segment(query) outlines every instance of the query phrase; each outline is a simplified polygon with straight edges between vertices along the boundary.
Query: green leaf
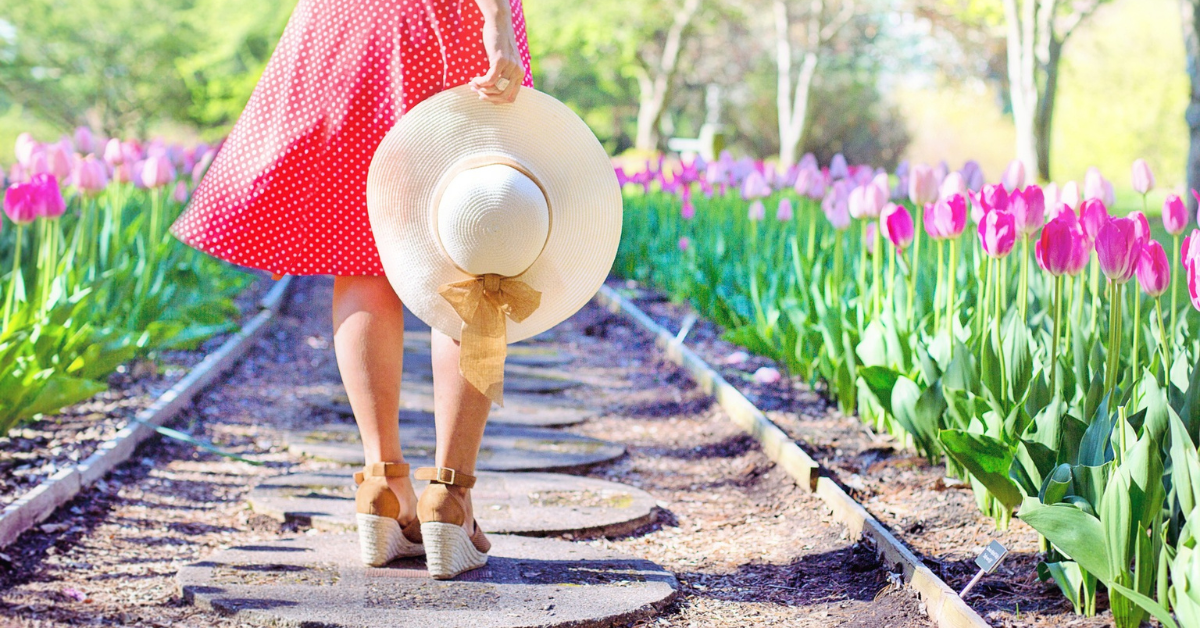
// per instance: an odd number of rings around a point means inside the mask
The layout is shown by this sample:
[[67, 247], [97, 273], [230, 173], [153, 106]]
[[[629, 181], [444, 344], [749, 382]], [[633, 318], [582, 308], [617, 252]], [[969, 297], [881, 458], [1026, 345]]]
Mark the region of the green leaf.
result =
[[1121, 594], [1155, 617], [1162, 624], [1164, 628], [1178, 628], [1178, 627], [1171, 615], [1162, 605], [1145, 595], [1114, 582], [1105, 581], [1105, 585]]
[[81, 402], [106, 389], [105, 385], [95, 381], [63, 375], [55, 374], [50, 377], [37, 395], [21, 411], [25, 417], [31, 417], [38, 414], [48, 414], [77, 403]]
[[868, 366], [858, 370], [859, 375], [887, 412], [891, 414], [891, 403], [893, 389], [901, 375], [897, 372], [885, 366]]
[[1008, 508], [1014, 509], [1021, 505], [1023, 495], [1019, 487], [1010, 479], [1009, 474], [1013, 460], [1013, 453], [1010, 448], [995, 438], [980, 434], [975, 434], [960, 430], [941, 430], [940, 437], [944, 450], [984, 485], [993, 496]]
[[1038, 493], [1038, 498], [1044, 505], [1051, 505], [1063, 501], [1070, 492], [1073, 482], [1071, 467], [1067, 464], [1060, 464], [1046, 477]]
[[1111, 580], [1111, 570], [1104, 540], [1104, 531], [1099, 519], [1071, 506], [1063, 504], [1043, 505], [1034, 497], [1024, 499], [1017, 516], [1043, 535], [1050, 542], [1078, 564], [1083, 569], [1093, 574], [1106, 583]]
[[1031, 339], [1027, 328], [1023, 320], [1016, 316], [1012, 316], [1008, 319], [1002, 343], [1009, 387], [1009, 399], [1020, 399], [1024, 398], [1033, 376], [1033, 362], [1031, 346]]
[[1053, 563], [1040, 562], [1037, 567], [1037, 572], [1041, 580], [1053, 579], [1064, 595], [1071, 603], [1076, 614], [1082, 614], [1082, 597], [1085, 575], [1076, 562], [1072, 561], [1062, 561]]
[[1200, 456], [1190, 438], [1183, 423], [1173, 410], [1168, 409], [1171, 438], [1169, 448], [1171, 463], [1171, 482], [1182, 513], [1191, 513], [1200, 503]]

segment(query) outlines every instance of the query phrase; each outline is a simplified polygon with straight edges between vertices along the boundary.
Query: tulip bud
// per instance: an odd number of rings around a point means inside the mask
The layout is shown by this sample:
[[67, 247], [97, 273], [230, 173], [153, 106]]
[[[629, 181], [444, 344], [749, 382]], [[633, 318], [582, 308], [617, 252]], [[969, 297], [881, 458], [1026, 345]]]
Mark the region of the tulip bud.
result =
[[913, 220], [907, 209], [893, 203], [888, 203], [882, 211], [879, 219], [883, 234], [897, 249], [904, 250], [913, 242], [915, 235]]
[[968, 190], [975, 191], [981, 190], [985, 180], [982, 170], [977, 161], [971, 160], [966, 162], [960, 171], [966, 183]]
[[765, 178], [762, 174], [755, 170], [749, 174], [743, 182], [741, 192], [743, 200], [750, 200], [765, 197], [770, 195], [772, 191]]
[[41, 215], [36, 196], [37, 194], [36, 186], [30, 183], [18, 183], [10, 186], [6, 189], [4, 201], [4, 211], [8, 218], [17, 225], [29, 224]]
[[695, 208], [690, 198], [682, 200], [681, 211], [681, 217], [686, 220], [692, 220], [695, 215]]
[[678, 246], [679, 250], [685, 252], [689, 249], [690, 245], [690, 240], [685, 235], [679, 239]]
[[92, 154], [77, 161], [70, 182], [81, 191], [87, 194], [94, 194], [104, 190], [108, 183], [108, 175], [106, 165]]
[[1079, 220], [1089, 241], [1094, 243], [1098, 233], [1102, 226], [1108, 222], [1109, 218], [1105, 205], [1100, 199], [1090, 199], [1083, 202], [1080, 208]]
[[962, 195], [956, 194], [931, 204], [926, 205], [923, 224], [926, 231], [934, 239], [942, 239], [958, 237], [965, 228], [967, 214], [966, 201]]
[[1175, 236], [1180, 234], [1186, 229], [1188, 222], [1188, 212], [1185, 204], [1181, 198], [1175, 194], [1169, 194], [1164, 200], [1162, 211], [1162, 219], [1165, 230], [1171, 235]]
[[142, 184], [148, 188], [160, 188], [175, 180], [175, 168], [167, 156], [161, 152], [148, 157], [144, 162], [140, 170]]
[[841, 153], [837, 153], [832, 159], [829, 168], [829, 175], [831, 180], [835, 180], [849, 177], [849, 170], [847, 162], [845, 158]]
[[965, 197], [968, 192], [968, 189], [965, 180], [960, 172], [949, 172], [943, 180], [939, 190], [939, 195], [942, 200], [957, 195]]
[[787, 222], [793, 220], [794, 214], [792, 204], [788, 198], [781, 199], [777, 208], [776, 217], [777, 221], [782, 222]]
[[1140, 194], [1144, 195], [1154, 188], [1155, 184], [1155, 180], [1151, 170], [1147, 162], [1143, 159], [1138, 158], [1133, 164], [1132, 169], [1132, 183], [1134, 190]]
[[1023, 190], [1017, 190], [1009, 197], [1010, 209], [1014, 216], [1017, 231], [1020, 236], [1027, 237], [1036, 233], [1043, 225], [1045, 221], [1045, 202], [1042, 189], [1036, 185], [1031, 185]]
[[1170, 285], [1170, 265], [1162, 245], [1156, 241], [1152, 240], [1142, 247], [1136, 269], [1136, 276], [1141, 287], [1150, 296], [1156, 298], [1166, 292]]
[[1075, 275], [1082, 271], [1089, 258], [1089, 251], [1085, 235], [1073, 211], [1064, 206], [1057, 216], [1046, 224], [1035, 246], [1035, 257], [1040, 267], [1054, 276]]
[[920, 206], [936, 201], [939, 195], [938, 183], [933, 169], [926, 165], [921, 164], [911, 167], [909, 178], [908, 197], [915, 205]]
[[1071, 180], [1062, 187], [1060, 201], [1069, 207], [1074, 210], [1079, 210], [1081, 202], [1080, 190], [1078, 184]]
[[1026, 175], [1024, 163], [1018, 159], [1013, 159], [1006, 169], [1001, 179], [1003, 185], [1006, 189], [1013, 190], [1023, 188]]
[[186, 203], [189, 197], [189, 192], [188, 187], [185, 181], [179, 180], [176, 184], [172, 196], [173, 200], [179, 203]]
[[1151, 235], [1148, 220], [1141, 211], [1135, 211], [1130, 213], [1127, 217], [1134, 220], [1136, 237], [1141, 238], [1144, 242], [1151, 239]]
[[752, 221], [761, 221], [765, 216], [765, 208], [761, 200], [755, 200], [749, 207], [747, 217]]
[[1122, 283], [1129, 280], [1134, 275], [1143, 241], [1137, 235], [1138, 228], [1135, 220], [1130, 218], [1114, 218], [1106, 222], [1097, 233], [1095, 244], [1099, 266], [1104, 275], [1114, 282]]

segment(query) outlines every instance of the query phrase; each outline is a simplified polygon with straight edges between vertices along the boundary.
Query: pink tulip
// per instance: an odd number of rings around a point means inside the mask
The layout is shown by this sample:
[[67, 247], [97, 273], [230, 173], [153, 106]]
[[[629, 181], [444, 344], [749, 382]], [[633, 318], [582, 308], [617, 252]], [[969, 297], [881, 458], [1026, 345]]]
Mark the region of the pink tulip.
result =
[[695, 215], [695, 208], [690, 198], [682, 200], [681, 213], [681, 217], [686, 220], [692, 220]]
[[764, 219], [765, 215], [765, 208], [761, 200], [755, 200], [750, 206], [748, 210], [748, 218], [752, 221], [760, 221]]
[[796, 193], [802, 196], [808, 196], [812, 184], [814, 180], [823, 176], [816, 169], [800, 168], [797, 172], [796, 179], [793, 188]]
[[909, 198], [915, 205], [920, 206], [936, 201], [939, 195], [938, 182], [934, 170], [926, 165], [920, 164], [912, 167], [909, 176], [908, 194]]
[[956, 195], [966, 197], [968, 190], [965, 179], [960, 172], [951, 172], [946, 175], [941, 184], [939, 191], [939, 195], [941, 199], [946, 199]]
[[978, 233], [981, 244], [986, 254], [997, 259], [1007, 256], [1012, 250], [1016, 241], [1015, 219], [1011, 213], [1001, 210], [992, 210], [985, 214], [978, 227]]
[[6, 188], [4, 203], [4, 210], [9, 219], [17, 225], [32, 223], [41, 213], [37, 198], [37, 187], [30, 183], [18, 183]]
[[179, 180], [176, 184], [172, 196], [173, 200], [179, 203], [186, 203], [189, 197], [189, 190], [185, 181]]
[[71, 179], [71, 184], [84, 193], [93, 194], [103, 191], [108, 184], [108, 173], [105, 164], [93, 155], [89, 155], [77, 161]]
[[882, 210], [887, 201], [887, 191], [880, 188], [872, 182], [855, 188], [850, 193], [848, 201], [850, 214], [858, 219], [873, 219], [879, 217]]
[[833, 191], [822, 202], [822, 209], [827, 219], [835, 229], [840, 231], [849, 227], [851, 223], [851, 215], [849, 210], [848, 195], [841, 192], [844, 187], [843, 182], [834, 185]]
[[1075, 181], [1070, 181], [1062, 187], [1060, 199], [1061, 202], [1074, 210], [1080, 209], [1081, 198], [1079, 186]]
[[1042, 189], [1036, 185], [1031, 185], [1023, 190], [1016, 190], [1009, 198], [1009, 210], [1014, 216], [1016, 228], [1020, 236], [1028, 237], [1036, 233], [1045, 224], [1045, 201]]
[[59, 217], [65, 213], [65, 202], [60, 190], [57, 179], [53, 174], [41, 173], [32, 176], [30, 184], [36, 186], [35, 200], [38, 204], [40, 215], [44, 217], [53, 219]]
[[10, 169], [8, 178], [10, 183], [25, 183], [29, 181], [30, 175], [25, 166], [24, 166], [18, 162], [12, 165]]
[[73, 165], [70, 153], [59, 144], [54, 144], [47, 147], [46, 156], [49, 167], [48, 172], [54, 175], [57, 180], [69, 180], [73, 169]]
[[771, 189], [763, 175], [757, 171], [753, 171], [747, 176], [743, 182], [741, 190], [742, 198], [746, 200], [756, 199], [768, 196], [772, 193]]
[[1135, 221], [1135, 233], [1136, 237], [1141, 238], [1144, 242], [1151, 239], [1151, 235], [1149, 223], [1144, 214], [1140, 211], [1135, 211], [1130, 213], [1127, 217]]
[[1132, 186], [1138, 193], [1144, 195], [1154, 188], [1155, 184], [1155, 178], [1147, 162], [1140, 158], [1134, 161], [1132, 168]]
[[1162, 219], [1165, 230], [1171, 235], [1175, 236], [1180, 234], [1186, 229], [1188, 221], [1188, 212], [1185, 204], [1181, 198], [1177, 195], [1172, 193], [1165, 198], [1162, 209]]
[[1200, 246], [1193, 246], [1193, 244], [1200, 245], [1200, 229], [1193, 229], [1192, 233], [1185, 237], [1181, 245], [1181, 264], [1186, 265], [1200, 258]]
[[685, 252], [689, 249], [690, 245], [690, 240], [685, 235], [679, 239], [678, 246], [679, 250]]
[[1069, 275], [1076, 275], [1081, 272], [1088, 262], [1090, 253], [1085, 234], [1073, 211], [1064, 205], [1057, 216], [1046, 224], [1042, 231], [1039, 239], [1035, 244], [1035, 257], [1040, 267], [1054, 276]]
[[770, 367], [759, 367], [752, 376], [754, 381], [759, 384], [772, 384], [778, 382], [782, 377], [780, 373], [777, 369]]
[[1096, 199], [1101, 200], [1106, 206], [1111, 206], [1115, 204], [1115, 198], [1112, 184], [1102, 176], [1098, 169], [1094, 167], [1090, 167], [1085, 175], [1084, 188], [1084, 200]]
[[146, 188], [160, 188], [175, 180], [175, 168], [166, 154], [160, 152], [148, 157], [140, 168], [141, 182]]
[[1143, 241], [1138, 237], [1136, 220], [1127, 218], [1112, 218], [1101, 227], [1096, 237], [1095, 244], [1099, 266], [1104, 275], [1113, 281], [1120, 283], [1127, 281], [1134, 275]]
[[887, 203], [880, 216], [880, 222], [883, 236], [887, 238], [897, 249], [904, 250], [913, 242], [915, 235], [913, 220], [907, 209], [902, 206], [891, 203]]
[[1108, 222], [1109, 218], [1105, 205], [1100, 199], [1090, 199], [1083, 202], [1080, 208], [1079, 220], [1089, 241], [1094, 243], [1100, 229]]
[[1170, 285], [1170, 264], [1162, 245], [1156, 241], [1152, 240], [1142, 247], [1136, 270], [1136, 276], [1141, 287], [1149, 296], [1157, 298], [1167, 291]]
[[1185, 264], [1187, 286], [1190, 300], [1194, 307], [1200, 311], [1200, 278], [1197, 277], [1197, 269], [1199, 265], [1195, 263]]
[[90, 128], [83, 126], [78, 126], [74, 133], [74, 142], [79, 152], [87, 154], [95, 152], [96, 146], [95, 137]]
[[794, 216], [793, 207], [791, 201], [787, 198], [782, 198], [779, 203], [776, 214], [776, 219], [781, 222], [787, 222], [792, 220]]
[[967, 214], [966, 200], [962, 194], [955, 194], [931, 204], [925, 205], [924, 222], [924, 227], [927, 233], [935, 239], [957, 238], [965, 229]]
[[1024, 163], [1018, 159], [1014, 159], [1010, 163], [1002, 176], [1001, 181], [1005, 188], [1011, 190], [1015, 190], [1023, 188], [1026, 174]]

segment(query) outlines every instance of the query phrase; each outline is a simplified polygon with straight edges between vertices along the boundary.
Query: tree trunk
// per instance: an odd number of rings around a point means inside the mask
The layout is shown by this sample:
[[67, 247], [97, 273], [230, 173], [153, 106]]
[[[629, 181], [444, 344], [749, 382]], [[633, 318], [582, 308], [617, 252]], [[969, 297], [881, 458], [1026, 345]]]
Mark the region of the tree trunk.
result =
[[1024, 16], [1019, 9], [1017, 0], [1004, 0], [1006, 23], [1008, 69], [1010, 85], [1010, 97], [1016, 131], [1016, 157], [1024, 163], [1027, 172], [1038, 172], [1035, 132], [1035, 121], [1038, 97], [1036, 86], [1034, 49], [1035, 21], [1035, 0], [1023, 0]]
[[800, 70], [793, 89], [791, 68], [792, 58], [792, 48], [790, 38], [790, 23], [785, 0], [774, 0], [777, 47], [777, 110], [780, 144], [779, 160], [782, 168], [789, 168], [796, 162], [807, 125], [807, 112], [810, 101], [811, 89], [819, 61], [820, 32], [820, 16], [824, 9], [823, 0], [814, 0], [809, 19], [809, 45], [805, 51]]
[[647, 151], [657, 150], [660, 142], [659, 128], [665, 106], [673, 93], [679, 58], [683, 46], [684, 36], [700, 5], [700, 0], [685, 0], [683, 6], [676, 12], [674, 21], [667, 33], [666, 39], [659, 62], [655, 64], [643, 60], [641, 76], [638, 77], [639, 91], [639, 109], [637, 117], [637, 136], [635, 142], [636, 148]]
[[1035, 135], [1039, 178], [1044, 181], [1051, 180], [1050, 164], [1052, 123], [1056, 98], [1059, 63], [1061, 58], [1062, 42], [1051, 36], [1045, 60], [1041, 65], [1044, 78], [1044, 84], [1039, 97], [1035, 121]]
[[[1186, 168], [1187, 184], [1190, 189], [1200, 189], [1200, 0], [1181, 0], [1183, 31], [1187, 62], [1186, 66], [1190, 81], [1190, 100], [1185, 116], [1190, 138], [1188, 157]], [[1189, 215], [1196, 216], [1197, 205], [1191, 194], [1183, 195], [1191, 210]]]

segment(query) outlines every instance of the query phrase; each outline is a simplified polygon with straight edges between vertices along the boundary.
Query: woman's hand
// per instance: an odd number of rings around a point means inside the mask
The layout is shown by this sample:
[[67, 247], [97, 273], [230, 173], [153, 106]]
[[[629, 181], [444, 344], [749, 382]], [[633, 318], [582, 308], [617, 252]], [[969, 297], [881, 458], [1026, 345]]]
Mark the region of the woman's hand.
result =
[[495, 103], [513, 103], [525, 77], [525, 69], [522, 64], [511, 18], [511, 11], [507, 0], [477, 0], [485, 20], [482, 32], [483, 41], [490, 63], [490, 68], [485, 75], [471, 79], [470, 86], [483, 100]]

